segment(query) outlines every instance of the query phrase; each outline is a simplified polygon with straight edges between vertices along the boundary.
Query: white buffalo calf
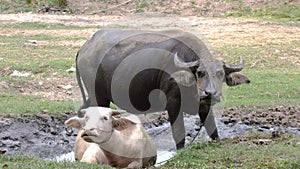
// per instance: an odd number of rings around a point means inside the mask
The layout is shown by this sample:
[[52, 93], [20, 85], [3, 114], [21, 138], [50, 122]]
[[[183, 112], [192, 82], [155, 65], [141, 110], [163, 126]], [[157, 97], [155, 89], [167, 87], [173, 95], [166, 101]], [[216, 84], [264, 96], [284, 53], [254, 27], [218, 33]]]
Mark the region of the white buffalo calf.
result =
[[95, 143], [91, 143], [87, 142], [82, 138], [81, 137], [82, 132], [83, 134], [83, 130], [79, 130], [78, 133], [77, 137], [76, 137], [74, 149], [75, 159], [76, 160], [83, 162], [91, 163], [108, 164], [107, 158], [106, 157], [101, 148]]
[[89, 108], [81, 110], [85, 115], [82, 119], [76, 116], [69, 119], [64, 123], [67, 125], [83, 131], [79, 134], [84, 141], [91, 143], [96, 143], [103, 152], [106, 158], [108, 164], [115, 167], [128, 168], [137, 168], [150, 166], [155, 164], [157, 155], [156, 147], [155, 145], [140, 123], [136, 123], [128, 119], [124, 118], [114, 118], [112, 115], [118, 111], [109, 108], [101, 107], [89, 107]]

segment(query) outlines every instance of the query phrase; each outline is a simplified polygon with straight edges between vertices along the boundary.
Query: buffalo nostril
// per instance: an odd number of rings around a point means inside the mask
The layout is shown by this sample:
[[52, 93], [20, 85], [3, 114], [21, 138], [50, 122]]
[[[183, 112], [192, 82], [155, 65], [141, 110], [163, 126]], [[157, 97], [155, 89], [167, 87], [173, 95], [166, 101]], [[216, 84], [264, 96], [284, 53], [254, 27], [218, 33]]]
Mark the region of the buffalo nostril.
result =
[[208, 96], [212, 95], [211, 92], [209, 92], [205, 91], [205, 96]]
[[93, 128], [88, 131], [92, 132], [96, 130], [96, 129], [97, 128]]
[[204, 92], [206, 96], [216, 95], [217, 92], [213, 90], [207, 90]]
[[92, 132], [96, 130], [96, 128], [84, 128], [84, 131], [88, 133]]

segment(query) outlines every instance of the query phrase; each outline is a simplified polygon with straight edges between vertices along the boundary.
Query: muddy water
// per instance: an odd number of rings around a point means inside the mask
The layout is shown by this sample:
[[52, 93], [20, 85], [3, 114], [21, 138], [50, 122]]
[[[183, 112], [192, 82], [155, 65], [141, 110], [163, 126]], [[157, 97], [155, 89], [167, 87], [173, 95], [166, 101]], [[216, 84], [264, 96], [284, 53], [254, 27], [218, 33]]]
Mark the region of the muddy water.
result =
[[[74, 160], [72, 153], [76, 131], [65, 127], [63, 123], [70, 115], [66, 114], [59, 117], [52, 116], [43, 114], [44, 115], [33, 115], [17, 117], [0, 117], [0, 149], [5, 149], [7, 154], [11, 155], [16, 154], [21, 154], [29, 156], [34, 156], [46, 159], [51, 159], [62, 160], [66, 159], [71, 161]], [[239, 118], [228, 116], [223, 117], [218, 117], [217, 122], [219, 133], [221, 138], [231, 138], [255, 131], [271, 133], [276, 131], [281, 132], [289, 132], [300, 136], [300, 130], [298, 121], [296, 120], [294, 125], [284, 126], [272, 125], [257, 121], [249, 124], [249, 119], [244, 121], [242, 117]], [[163, 161], [171, 157], [173, 152], [175, 152], [175, 144], [172, 138], [170, 126], [165, 115], [161, 115], [157, 119], [145, 124], [145, 128], [156, 144], [158, 148], [158, 161]], [[187, 145], [195, 136], [195, 141], [205, 141], [209, 139], [203, 127], [200, 131], [199, 124], [199, 117], [196, 116], [186, 115], [184, 119], [186, 128], [186, 139]], [[298, 117], [299, 112], [297, 111], [296, 116]]]
[[68, 153], [72, 148], [74, 141], [74, 137], [70, 137], [73, 133], [70, 131], [66, 130], [61, 119], [52, 116], [46, 115], [35, 115], [33, 116], [25, 116], [12, 118], [10, 117], [0, 118], [0, 129], [1, 133], [0, 138], [0, 145], [1, 149], [5, 149], [7, 154], [21, 154], [29, 156], [35, 156], [43, 158], [52, 158], [60, 154]]

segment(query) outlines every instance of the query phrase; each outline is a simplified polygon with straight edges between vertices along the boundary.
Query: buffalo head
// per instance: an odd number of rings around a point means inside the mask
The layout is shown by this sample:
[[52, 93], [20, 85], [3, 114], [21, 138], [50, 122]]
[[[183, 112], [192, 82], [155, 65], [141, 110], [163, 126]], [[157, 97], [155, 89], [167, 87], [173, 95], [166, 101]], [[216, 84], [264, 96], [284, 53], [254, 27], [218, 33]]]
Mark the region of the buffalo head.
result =
[[[240, 59], [239, 64], [229, 64], [223, 61], [216, 59], [211, 59], [210, 61], [206, 61], [198, 60], [190, 62], [185, 62], [180, 59], [177, 55], [175, 52], [174, 60], [175, 66], [181, 68], [189, 68], [192, 73], [186, 72], [186, 77], [191, 77], [191, 73], [193, 77], [188, 79], [196, 79], [190, 82], [192, 83], [196, 82], [198, 94], [197, 96], [201, 104], [207, 104], [212, 105], [220, 101], [222, 94], [222, 85], [224, 81], [229, 86], [234, 86], [239, 85], [245, 83], [250, 83], [250, 80], [244, 75], [240, 72], [244, 66], [243, 59], [241, 56]], [[191, 85], [187, 81], [184, 85]]]

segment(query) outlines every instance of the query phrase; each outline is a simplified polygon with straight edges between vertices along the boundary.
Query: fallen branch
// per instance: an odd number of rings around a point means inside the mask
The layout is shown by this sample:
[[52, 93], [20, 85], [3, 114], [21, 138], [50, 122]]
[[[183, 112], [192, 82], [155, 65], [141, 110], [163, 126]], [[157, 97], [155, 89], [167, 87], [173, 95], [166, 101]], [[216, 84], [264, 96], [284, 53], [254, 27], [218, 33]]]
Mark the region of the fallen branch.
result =
[[111, 7], [105, 10], [109, 10], [120, 7], [121, 6], [127, 4], [132, 1], [134, 0], [129, 0], [127, 1], [126, 1], [122, 3], [115, 6]]
[[[130, 3], [130, 2], [134, 0], [129, 0], [127, 1], [126, 1], [122, 3], [111, 7], [106, 9], [101, 9], [100, 12], [104, 13], [115, 8], [117, 8], [123, 5]], [[89, 15], [93, 15], [98, 13], [100, 11], [96, 11], [89, 13]]]

